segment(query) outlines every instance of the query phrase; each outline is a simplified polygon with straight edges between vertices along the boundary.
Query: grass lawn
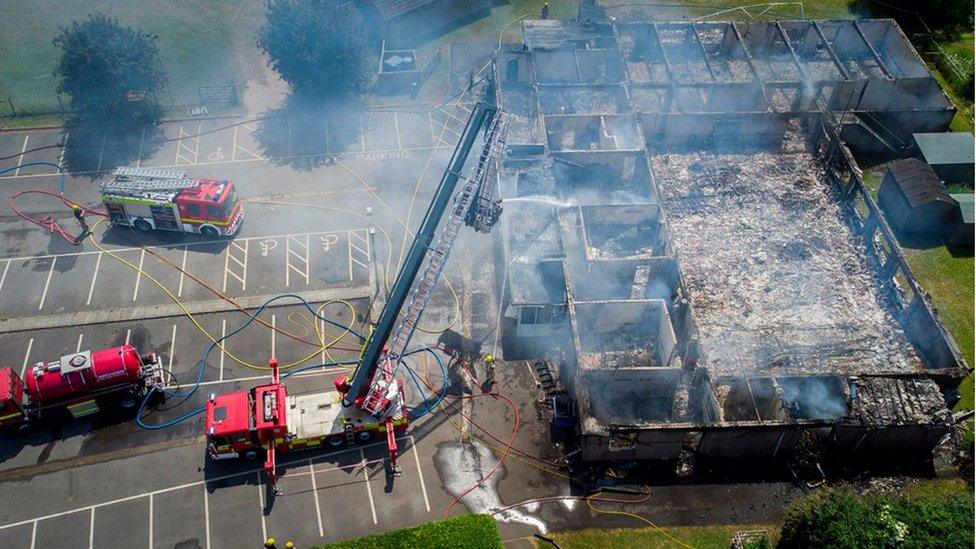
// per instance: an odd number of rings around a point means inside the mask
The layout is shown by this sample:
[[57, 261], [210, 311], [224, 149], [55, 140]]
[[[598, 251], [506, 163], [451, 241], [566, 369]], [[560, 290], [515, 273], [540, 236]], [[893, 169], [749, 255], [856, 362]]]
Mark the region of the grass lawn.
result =
[[[55, 90], [57, 83], [52, 74], [59, 57], [59, 51], [52, 42], [60, 27], [85, 18], [89, 13], [100, 12], [119, 19], [122, 24], [133, 26], [157, 35], [161, 60], [169, 78], [169, 93], [160, 98], [164, 104], [188, 104], [198, 96], [198, 85], [229, 83], [230, 79], [241, 83], [244, 78], [243, 63], [247, 58], [237, 52], [250, 46], [256, 55], [253, 36], [263, 17], [263, 3], [246, 0], [229, 1], [207, 0], [161, 0], [150, 3], [103, 0], [73, 0], [69, 2], [50, 0], [3, 0], [0, 14], [0, 101], [10, 97], [17, 108], [30, 112], [54, 112], [59, 108]], [[0, 112], [6, 114], [10, 107], [1, 105]]]
[[[629, 548], [676, 548], [675, 543], [659, 530], [650, 527], [629, 529], [589, 529], [549, 535], [563, 548], [604, 548], [608, 549]], [[687, 545], [700, 549], [726, 549], [730, 546], [732, 538], [737, 531], [754, 530], [766, 530], [770, 535], [773, 547], [778, 536], [779, 527], [771, 525], [720, 525], [718, 526], [686, 526], [665, 528], [667, 534]], [[537, 547], [548, 547], [548, 544], [537, 542]]]
[[[954, 131], [962, 131], [973, 133], [974, 129], [974, 111], [973, 98], [957, 93], [947, 82], [945, 77], [937, 67], [930, 65], [940, 83], [959, 110], [952, 122], [951, 127]], [[941, 44], [944, 49], [958, 61], [960, 65], [972, 71], [974, 60], [974, 33], [964, 33], [952, 42], [945, 42]]]

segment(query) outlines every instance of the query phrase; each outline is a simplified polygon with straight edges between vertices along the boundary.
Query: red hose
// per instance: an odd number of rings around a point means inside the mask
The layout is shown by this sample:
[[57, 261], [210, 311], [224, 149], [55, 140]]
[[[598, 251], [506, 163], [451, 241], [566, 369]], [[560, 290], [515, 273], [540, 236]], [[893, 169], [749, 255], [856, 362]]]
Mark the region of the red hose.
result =
[[57, 233], [66, 241], [71, 244], [76, 246], [80, 245], [85, 235], [82, 235], [80, 239], [68, 233], [57, 221], [54, 217], [48, 216], [39, 219], [31, 216], [25, 213], [16, 206], [16, 200], [23, 195], [32, 194], [39, 194], [54, 197], [60, 199], [64, 204], [70, 208], [78, 207], [84, 215], [90, 214], [104, 217], [107, 216], [107, 212], [90, 208], [69, 199], [65, 195], [42, 190], [27, 190], [18, 193], [12, 196], [8, 200], [8, 204], [11, 210], [19, 217], [31, 223]]

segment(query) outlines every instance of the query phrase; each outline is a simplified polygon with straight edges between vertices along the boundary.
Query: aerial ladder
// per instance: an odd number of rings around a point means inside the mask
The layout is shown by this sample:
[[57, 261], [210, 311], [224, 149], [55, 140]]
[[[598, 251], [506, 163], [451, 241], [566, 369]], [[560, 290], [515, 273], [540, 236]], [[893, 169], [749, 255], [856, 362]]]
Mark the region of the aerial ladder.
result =
[[[206, 407], [206, 429], [209, 456], [214, 459], [238, 458], [255, 459], [263, 453], [265, 470], [272, 487], [276, 481], [276, 453], [306, 448], [349, 444], [385, 433], [390, 456], [388, 474], [398, 475], [396, 433], [407, 428], [409, 418], [404, 406], [402, 389], [396, 371], [441, 275], [462, 226], [467, 225], [479, 232], [489, 232], [501, 213], [501, 201], [495, 198], [497, 169], [503, 152], [509, 116], [496, 108], [478, 102], [473, 110], [402, 266], [378, 321], [370, 334], [354, 372], [335, 378], [335, 390], [290, 395], [281, 380], [275, 358], [271, 359], [272, 381], [245, 391], [209, 395]], [[480, 154], [467, 170], [468, 156], [482, 135]], [[448, 210], [448, 215], [438, 235], [438, 227]]]
[[[402, 412], [399, 382], [395, 376], [396, 369], [407, 348], [440, 277], [462, 225], [470, 226], [478, 232], [488, 233], [501, 215], [501, 202], [495, 197], [497, 169], [503, 152], [509, 119], [507, 113], [483, 103], [476, 103], [456, 148], [402, 266], [378, 321], [368, 340], [360, 361], [351, 376], [337, 378], [335, 384], [344, 397], [344, 406], [356, 406], [365, 412], [385, 422], [391, 473], [398, 474], [396, 441], [392, 424], [393, 418]], [[479, 156], [467, 174], [462, 174], [469, 154], [483, 128], [484, 137]], [[437, 227], [450, 206], [450, 214], [435, 242]], [[458, 182], [463, 179], [462, 187], [450, 204]], [[408, 305], [400, 317], [404, 303]]]

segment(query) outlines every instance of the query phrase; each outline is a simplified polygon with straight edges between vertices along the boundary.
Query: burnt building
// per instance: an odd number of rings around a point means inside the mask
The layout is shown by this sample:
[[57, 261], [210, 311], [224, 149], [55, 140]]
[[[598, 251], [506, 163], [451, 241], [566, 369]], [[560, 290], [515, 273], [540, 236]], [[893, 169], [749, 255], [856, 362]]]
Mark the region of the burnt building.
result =
[[575, 400], [583, 460], [675, 459], [682, 452], [721, 458], [784, 457], [811, 435], [836, 452], [928, 452], [952, 425], [946, 401], [969, 370], [917, 284], [890, 230], [860, 178], [847, 142], [874, 140], [881, 120], [891, 146], [919, 131], [940, 131], [955, 111], [894, 21], [693, 22], [585, 21], [523, 21], [524, 47], [497, 52], [494, 67], [498, 103], [514, 115], [508, 135], [509, 151], [498, 176], [505, 207], [497, 242], [506, 267], [499, 272], [506, 358], [550, 357]]

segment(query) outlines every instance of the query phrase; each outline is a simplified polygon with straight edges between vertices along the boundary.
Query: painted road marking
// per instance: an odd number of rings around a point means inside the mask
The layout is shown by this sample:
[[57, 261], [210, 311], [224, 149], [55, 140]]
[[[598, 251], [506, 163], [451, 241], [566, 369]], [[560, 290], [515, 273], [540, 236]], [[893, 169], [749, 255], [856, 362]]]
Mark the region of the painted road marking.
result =
[[97, 257], [95, 267], [93, 272], [89, 290], [86, 302], [86, 306], [90, 306], [92, 300], [93, 292], [103, 253], [99, 250]]
[[272, 314], [271, 319], [271, 357], [276, 357], [276, 322], [276, 315]]
[[[66, 131], [62, 144], [61, 150], [59, 156], [58, 164], [63, 170], [65, 153], [68, 142], [70, 136], [70, 132]], [[59, 172], [55, 171], [55, 175]]]
[[23, 157], [27, 148], [29, 138], [29, 134], [25, 134], [22, 149], [17, 162], [18, 166], [15, 170], [14, 177], [19, 177], [20, 166], [23, 162]]
[[[184, 131], [182, 124], [179, 128], [179, 136], [177, 141], [176, 154], [174, 161], [174, 165], [192, 165], [196, 164], [198, 159], [200, 143], [200, 134], [202, 130], [202, 125], [198, 125], [197, 132], [192, 136]], [[184, 142], [188, 140], [192, 142], [192, 147]], [[192, 154], [192, 159], [188, 156]], [[179, 163], [182, 159], [183, 163]]]
[[315, 472], [312, 460], [310, 458], [308, 461], [312, 486], [318, 525], [319, 536], [324, 538], [324, 532], [321, 513], [319, 498], [317, 491], [317, 485], [315, 477]]
[[31, 352], [34, 338], [30, 338], [24, 358], [21, 371], [20, 376], [23, 380]]
[[149, 521], [148, 532], [149, 548], [152, 549], [154, 544], [153, 542], [154, 520], [154, 506], [153, 504], [154, 500], [154, 496], [153, 492], [148, 494], [149, 504]]
[[12, 260], [8, 260], [5, 265], [2, 275], [0, 275], [0, 291], [2, 291], [3, 286]]
[[94, 529], [95, 513], [95, 509], [93, 506], [90, 512], [89, 529], [89, 549], [94, 549]]
[[46, 295], [48, 291], [50, 282], [52, 277], [57, 258], [55, 255], [52, 260], [40, 301], [38, 308], [40, 311], [43, 307], [46, 299]]
[[262, 532], [262, 543], [268, 539], [265, 512], [265, 508], [264, 493], [265, 487], [262, 482], [260, 471], [256, 473], [260, 508]]
[[57, 258], [56, 255], [52, 260], [43, 291], [39, 305], [38, 310], [42, 309], [44, 305], [49, 286], [53, 273]]
[[204, 485], [204, 507], [205, 529], [205, 545], [206, 549], [210, 549], [211, 544], [210, 535], [210, 521], [209, 502], [208, 491], [206, 485]]
[[361, 446], [359, 450], [362, 462], [363, 472], [366, 484], [367, 494], [369, 499], [372, 516], [372, 520], [374, 525], [378, 523], [376, 511], [370, 483], [369, 472], [367, 466], [367, 462], [363, 448]]
[[[309, 271], [310, 267], [309, 260], [309, 235], [306, 233], [304, 243], [292, 236], [286, 237], [286, 287], [290, 287], [290, 272], [294, 271], [305, 279], [306, 286], [309, 284]], [[292, 263], [292, 258], [296, 258], [299, 263], [299, 267]], [[294, 248], [291, 243], [294, 243]]]
[[[148, 497], [150, 501], [150, 544], [152, 544], [153, 502], [154, 496], [175, 491], [219, 482], [256, 473], [260, 489], [261, 476], [262, 468], [249, 470], [191, 482], [123, 497], [77, 508], [10, 523], [0, 526], [0, 530], [17, 527], [87, 511], [94, 508], [99, 508], [137, 500]], [[346, 453], [358, 450], [362, 452], [367, 449], [387, 444], [385, 440], [353, 448], [348, 448], [322, 454], [311, 459], [311, 461], [326, 459]], [[316, 470], [316, 473], [348, 469], [352, 467], [364, 465], [364, 463], [358, 463], [351, 465], [339, 466]], [[279, 463], [280, 468], [310, 461], [308, 457], [303, 459]], [[302, 477], [310, 474], [307, 472], [289, 473], [287, 477]], [[365, 464], [382, 462], [384, 459], [368, 460]], [[402, 440], [413, 439], [412, 435], [402, 438]], [[263, 491], [260, 496], [263, 502]]]
[[75, 352], [76, 354], [80, 352], [81, 347], [83, 340], [84, 333], [79, 333]]
[[131, 328], [130, 328], [126, 330], [125, 345], [129, 345], [130, 340], [131, 336]]
[[[240, 281], [242, 293], [246, 288], [247, 268], [248, 245], [249, 239], [243, 239], [244, 246], [242, 246], [235, 241], [231, 241], [227, 247], [225, 256], [225, 266], [223, 282], [223, 291], [227, 292], [227, 274]], [[238, 274], [231, 269], [231, 259], [241, 268], [241, 274]], [[232, 254], [232, 249], [239, 250], [243, 256], [243, 261]]]
[[36, 519], [33, 523], [32, 528], [30, 540], [30, 549], [34, 549], [35, 547], [37, 527], [37, 522]]
[[398, 149], [402, 148], [401, 140], [399, 132], [398, 116], [396, 111], [394, 111], [393, 114], [395, 132], [397, 148]]
[[141, 160], [142, 154], [145, 135], [145, 128], [143, 128], [136, 157], [136, 166], [137, 168], [141, 166]]
[[223, 380], [224, 374], [225, 350], [224, 346], [225, 344], [224, 339], [226, 336], [226, 318], [222, 318], [221, 339], [220, 351], [219, 368], [219, 380]]
[[[350, 281], [354, 281], [353, 268], [354, 263], [362, 267], [368, 274], [369, 270], [368, 262], [370, 257], [368, 232], [364, 231], [365, 237], [357, 231], [350, 230], [348, 234], [349, 260], [349, 273]], [[366, 262], [360, 261], [354, 257], [352, 251], [354, 249], [362, 254], [366, 258]], [[361, 244], [357, 244], [353, 242], [354, 235]]]
[[363, 114], [359, 114], [360, 125], [359, 132], [360, 136], [361, 150], [360, 152], [367, 152], [366, 137], [366, 125], [365, 120]]
[[175, 350], [176, 334], [177, 326], [174, 322], [172, 330], [170, 351], [168, 359], [168, 366], [167, 368], [172, 376], [172, 369], [173, 361], [175, 354]]
[[183, 248], [184, 248], [181, 265], [177, 297], [182, 297], [183, 286], [185, 274], [188, 246], [184, 244]]
[[101, 172], [101, 168], [104, 155], [104, 153], [107, 137], [107, 132], [103, 132], [103, 138], [101, 142], [100, 150], [99, 155], [97, 166], [95, 171], [96, 173]]
[[430, 513], [430, 505], [426, 487], [420, 463], [418, 452], [416, 448], [416, 442], [411, 436], [412, 444], [412, 448], [414, 455], [421, 487], [426, 511]]
[[[240, 145], [237, 141], [237, 126], [235, 126], [234, 131], [232, 154], [232, 161], [244, 161], [265, 160], [264, 157]], [[241, 151], [250, 156], [250, 158], [246, 158], [242, 160], [237, 160], [237, 150]], [[241, 126], [253, 133], [253, 132], [258, 131], [254, 127], [247, 124], [241, 124]]]
[[143, 271], [144, 260], [145, 256], [145, 248], [142, 248], [141, 252], [138, 266], [137, 271], [137, 277], [135, 283], [132, 301], [136, 301], [137, 300], [139, 288]]

